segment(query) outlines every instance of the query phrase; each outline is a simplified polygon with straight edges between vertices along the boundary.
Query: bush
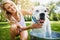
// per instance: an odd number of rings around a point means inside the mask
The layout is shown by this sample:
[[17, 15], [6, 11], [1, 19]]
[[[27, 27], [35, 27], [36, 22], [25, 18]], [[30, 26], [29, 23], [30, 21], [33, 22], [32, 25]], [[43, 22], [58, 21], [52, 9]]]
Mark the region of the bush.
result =
[[27, 21], [31, 21], [31, 16], [24, 16], [26, 22]]

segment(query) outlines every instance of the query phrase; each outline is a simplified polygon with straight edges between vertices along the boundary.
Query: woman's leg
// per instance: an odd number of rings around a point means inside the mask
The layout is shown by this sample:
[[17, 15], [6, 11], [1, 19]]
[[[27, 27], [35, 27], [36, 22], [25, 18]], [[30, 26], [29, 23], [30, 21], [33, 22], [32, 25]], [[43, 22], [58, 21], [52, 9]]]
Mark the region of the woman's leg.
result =
[[27, 31], [24, 31], [20, 32], [20, 40], [28, 40], [28, 32]]
[[10, 32], [11, 40], [15, 40], [16, 35], [18, 34], [17, 26], [18, 25], [12, 24], [10, 28]]

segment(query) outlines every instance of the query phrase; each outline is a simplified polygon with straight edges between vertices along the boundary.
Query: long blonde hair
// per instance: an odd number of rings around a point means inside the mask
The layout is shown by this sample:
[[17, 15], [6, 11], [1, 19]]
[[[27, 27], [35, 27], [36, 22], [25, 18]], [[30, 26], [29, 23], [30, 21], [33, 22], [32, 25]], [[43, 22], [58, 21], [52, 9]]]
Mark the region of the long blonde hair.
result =
[[[5, 4], [9, 3], [9, 2], [7, 2], [3, 4], [2, 8], [3, 8], [4, 13], [3, 14], [7, 20], [8, 22], [12, 22], [12, 20], [17, 21], [12, 16], [10, 12], [7, 11], [4, 7]], [[17, 15], [19, 15], [17, 11]], [[16, 9], [18, 8], [16, 7]], [[13, 3], [13, 2], [12, 3]], [[17, 10], [18, 11], [18, 10]]]

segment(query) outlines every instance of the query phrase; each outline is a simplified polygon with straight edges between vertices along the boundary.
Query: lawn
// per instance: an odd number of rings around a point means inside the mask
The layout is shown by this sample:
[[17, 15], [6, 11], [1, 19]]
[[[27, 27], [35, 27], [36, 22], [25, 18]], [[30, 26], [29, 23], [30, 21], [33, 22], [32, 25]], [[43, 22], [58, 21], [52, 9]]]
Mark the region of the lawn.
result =
[[[9, 30], [10, 28], [9, 24], [6, 22], [0, 22], [0, 40], [10, 40]], [[51, 26], [52, 30], [59, 32], [60, 32], [60, 21], [51, 21]], [[26, 24], [27, 26], [31, 24], [31, 22], [26, 22]], [[19, 39], [20, 38], [16, 39], [19, 40]], [[29, 32], [29, 31], [28, 30], [28, 32]]]

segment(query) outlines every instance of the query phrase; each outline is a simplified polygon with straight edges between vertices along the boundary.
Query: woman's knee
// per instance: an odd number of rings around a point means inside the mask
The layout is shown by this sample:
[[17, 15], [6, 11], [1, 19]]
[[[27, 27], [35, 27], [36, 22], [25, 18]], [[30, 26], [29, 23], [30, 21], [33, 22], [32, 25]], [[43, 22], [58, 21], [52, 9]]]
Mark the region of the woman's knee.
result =
[[23, 40], [21, 39], [28, 40], [28, 32], [26, 31], [22, 31], [20, 34], [20, 39]]

